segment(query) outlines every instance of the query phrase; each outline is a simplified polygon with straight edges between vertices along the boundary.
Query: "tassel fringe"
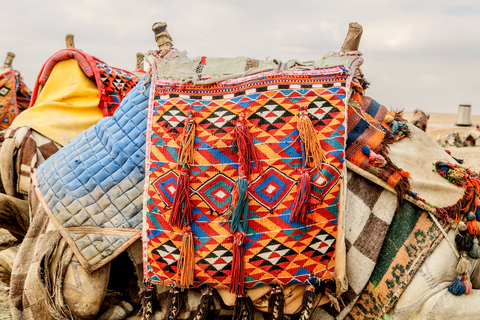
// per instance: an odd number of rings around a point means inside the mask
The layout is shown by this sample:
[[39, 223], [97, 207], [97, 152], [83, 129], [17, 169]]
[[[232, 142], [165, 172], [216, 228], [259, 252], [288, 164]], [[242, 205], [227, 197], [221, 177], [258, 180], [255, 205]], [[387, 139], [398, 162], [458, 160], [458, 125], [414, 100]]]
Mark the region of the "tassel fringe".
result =
[[244, 250], [243, 245], [244, 234], [238, 231], [237, 230], [233, 236], [233, 250], [232, 273], [232, 279], [230, 283], [230, 292], [235, 294], [238, 296], [244, 296], [245, 294], [244, 290], [245, 274]]
[[235, 303], [232, 320], [254, 320], [254, 313], [253, 304], [249, 296], [237, 296]]
[[268, 311], [269, 317], [270, 320], [283, 320], [284, 316], [285, 297], [284, 296], [281, 286], [276, 286], [272, 287], [271, 293], [269, 301]]
[[294, 315], [291, 319], [300, 320], [309, 320], [311, 317], [316, 306], [315, 305], [318, 295], [323, 291], [323, 285], [319, 278], [311, 277], [308, 281], [307, 287], [303, 297], [302, 306], [302, 310]]
[[194, 243], [193, 234], [189, 226], [185, 226], [183, 230], [183, 236], [181, 248], [178, 263], [177, 262], [178, 268], [177, 272], [178, 276], [178, 286], [183, 289], [190, 288], [188, 287], [193, 286], [194, 280]]
[[151, 320], [153, 316], [156, 309], [158, 309], [159, 305], [156, 294], [154, 285], [150, 282], [152, 281], [149, 281], [145, 282], [145, 290], [142, 294], [141, 300], [142, 304], [141, 313], [142, 311], [142, 320]]
[[451, 284], [449, 285], [448, 290], [451, 293], [458, 296], [461, 295], [463, 295], [465, 292], [465, 284], [463, 284], [462, 280], [462, 276], [459, 275], [455, 281]]
[[180, 292], [175, 286], [171, 286], [170, 288], [168, 300], [166, 308], [166, 313], [163, 319], [164, 320], [176, 320], [180, 314], [184, 302]]
[[210, 286], [206, 286], [208, 287], [202, 289], [201, 292], [201, 296], [199, 306], [198, 308], [195, 317], [191, 320], [204, 320], [213, 319], [212, 309], [214, 305], [213, 297], [212, 293], [212, 289]]
[[325, 156], [319, 140], [314, 129], [313, 125], [311, 121], [306, 107], [302, 106], [298, 115], [298, 121], [297, 128], [299, 132], [300, 137], [304, 143], [305, 153], [307, 161], [311, 156], [315, 166], [320, 169], [323, 161], [325, 160]]
[[299, 181], [297, 185], [297, 191], [290, 219], [290, 222], [295, 221], [303, 224], [307, 224], [307, 215], [309, 212], [309, 197], [311, 193], [311, 181], [310, 172], [308, 168], [303, 168]]
[[189, 197], [190, 197], [190, 182], [189, 169], [183, 168], [178, 179], [176, 192], [169, 220], [169, 224], [178, 228], [181, 228], [185, 225], [191, 226], [192, 218], [191, 205]]

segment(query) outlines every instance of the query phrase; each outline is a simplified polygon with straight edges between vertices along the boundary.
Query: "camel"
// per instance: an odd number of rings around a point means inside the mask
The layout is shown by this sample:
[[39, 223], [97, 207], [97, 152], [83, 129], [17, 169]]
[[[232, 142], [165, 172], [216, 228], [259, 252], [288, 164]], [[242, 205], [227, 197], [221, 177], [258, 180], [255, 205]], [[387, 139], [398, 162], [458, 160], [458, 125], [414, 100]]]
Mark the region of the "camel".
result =
[[[31, 208], [32, 222], [15, 262], [12, 279], [23, 279], [18, 283], [12, 284], [11, 305], [14, 318], [62, 317], [95, 318], [100, 311], [111, 267], [109, 262], [97, 266], [88, 264], [84, 256], [72, 251], [68, 236], [62, 238], [45, 207], [38, 186], [30, 189], [29, 203]], [[355, 318], [355, 303], [362, 299], [361, 295], [375, 264], [367, 259], [358, 271], [360, 258], [355, 245], [361, 232], [356, 227], [365, 225], [371, 218], [370, 213], [374, 212], [388, 226], [402, 202], [398, 195], [400, 191], [376, 175], [377, 170], [366, 171], [352, 161], [347, 161], [349, 175], [345, 179], [344, 189], [352, 181], [352, 185], [362, 185], [379, 189], [379, 198], [372, 202], [368, 191], [353, 187], [344, 191], [346, 206], [339, 218], [339, 230], [345, 228], [345, 238], [351, 245], [345, 252], [337, 251], [339, 264], [346, 259], [345, 272], [351, 286], [346, 293], [355, 297], [347, 306], [340, 306], [341, 292], [347, 290], [347, 282], [338, 281], [338, 295], [325, 294], [317, 299], [325, 308], [317, 308], [312, 317], [330, 319], [333, 313], [339, 319], [346, 317]], [[406, 128], [396, 136], [399, 141], [391, 144], [388, 154], [389, 161], [402, 169], [397, 172], [410, 172], [412, 191], [401, 195], [404, 200], [413, 203], [424, 212], [426, 217], [439, 223], [435, 217], [436, 208], [449, 208], [464, 196], [464, 190], [447, 182], [435, 172], [425, 169], [434, 161], [440, 160], [456, 164], [455, 160], [438, 147], [433, 140], [419, 130], [403, 123], [409, 130], [410, 136], [405, 138]], [[456, 263], [455, 252], [440, 233], [434, 237], [438, 246], [422, 266], [419, 274], [426, 274], [423, 279], [417, 274], [410, 283], [393, 310], [390, 305], [385, 305], [380, 315], [390, 311], [391, 317], [402, 317], [406, 312], [419, 314], [420, 319], [437, 314], [449, 316], [455, 314], [449, 309], [443, 309], [443, 313], [438, 312], [435, 300], [439, 292], [445, 301], [446, 286], [436, 286], [434, 290], [424, 295], [424, 299], [419, 299], [426, 290], [419, 290], [425, 277], [430, 283], [436, 279], [452, 283], [457, 274], [452, 270]], [[149, 84], [145, 82], [133, 89], [118, 108], [121, 112], [135, 107], [137, 112], [145, 114], [150, 90]], [[372, 130], [378, 130], [380, 123], [368, 114], [369, 106], [380, 106], [362, 94], [358, 98], [361, 103], [349, 105], [353, 112], [369, 122]], [[285, 291], [287, 313], [295, 312], [301, 304], [298, 299], [306, 288], [302, 286], [296, 286]], [[185, 318], [194, 314], [200, 298], [198, 291], [188, 290], [187, 306], [182, 308], [180, 318]], [[125, 305], [98, 317], [108, 319], [124, 319], [131, 310], [131, 306]], [[219, 314], [231, 311], [232, 301], [215, 295], [213, 309]], [[135, 263], [141, 261], [141, 248], [134, 233], [128, 243], [131, 258]], [[115, 119], [105, 118], [74, 140], [72, 145], [79, 142], [91, 132], [109, 127]], [[258, 310], [266, 312], [264, 297], [270, 290], [249, 294]], [[166, 310], [165, 305], [168, 288], [157, 286], [161, 307], [153, 317], [159, 318]], [[475, 268], [470, 268], [473, 289], [469, 296], [454, 297], [460, 299], [474, 297], [476, 293]], [[436, 261], [450, 261], [441, 268], [436, 267], [434, 275], [428, 267], [432, 258]], [[169, 37], [159, 37], [168, 48], [161, 47], [158, 52], [171, 52]], [[358, 200], [361, 196], [374, 207], [360, 210]], [[420, 159], [416, 158], [413, 150], [429, 151]], [[370, 152], [369, 157], [379, 160], [380, 156], [387, 157], [387, 153], [375, 154]], [[67, 149], [62, 149], [52, 159], [64, 157]], [[47, 288], [47, 295], [55, 298], [46, 301], [41, 288]], [[329, 301], [339, 308], [334, 311], [328, 309]], [[143, 179], [138, 177], [136, 182], [141, 192]], [[136, 126], [145, 132], [146, 123]], [[414, 261], [418, 266], [423, 260], [419, 257]], [[386, 228], [381, 233], [377, 228], [376, 233], [386, 235]], [[376, 255], [380, 254], [380, 246], [376, 244], [377, 248]], [[463, 312], [462, 317], [469, 318], [468, 313]], [[359, 86], [357, 93], [362, 93], [363, 89]], [[138, 290], [143, 292], [143, 286], [139, 285]], [[254, 316], [262, 317], [257, 310]], [[401, 282], [406, 286], [410, 280]], [[342, 52], [352, 52], [346, 49]]]
[[415, 110], [411, 120], [411, 123], [421, 129], [421, 130], [426, 131], [427, 125], [428, 120], [430, 115], [428, 115], [424, 112], [421, 110], [417, 109]]

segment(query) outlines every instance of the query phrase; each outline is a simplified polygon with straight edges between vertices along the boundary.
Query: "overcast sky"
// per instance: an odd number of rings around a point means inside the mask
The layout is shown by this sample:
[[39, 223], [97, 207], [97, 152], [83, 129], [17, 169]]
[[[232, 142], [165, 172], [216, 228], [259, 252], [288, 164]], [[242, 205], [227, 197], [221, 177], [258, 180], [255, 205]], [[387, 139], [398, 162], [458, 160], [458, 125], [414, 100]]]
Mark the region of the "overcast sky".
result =
[[325, 53], [341, 49], [350, 22], [359, 22], [364, 29], [360, 47], [365, 59], [362, 69], [371, 84], [367, 94], [389, 108], [411, 111], [417, 108], [430, 112], [457, 113], [459, 104], [472, 104], [472, 114], [480, 114], [480, 0], [400, 0], [365, 0], [359, 1], [291, 0], [194, 1], [172, 0], [75, 0], [41, 0], [4, 0], [0, 13], [0, 63], [9, 51], [16, 53], [13, 66], [21, 72], [28, 86], [33, 89], [36, 78], [43, 64], [52, 54], [65, 47], [65, 34], [74, 33], [76, 47], [114, 66], [129, 70], [134, 70], [137, 52], [144, 53], [156, 47], [151, 26], [158, 21], [167, 22], [169, 31], [178, 49], [187, 51], [190, 57], [203, 56], [216, 56], [233, 57], [241, 55], [259, 59], [274, 58], [285, 61], [289, 59], [310, 60], [321, 58]]

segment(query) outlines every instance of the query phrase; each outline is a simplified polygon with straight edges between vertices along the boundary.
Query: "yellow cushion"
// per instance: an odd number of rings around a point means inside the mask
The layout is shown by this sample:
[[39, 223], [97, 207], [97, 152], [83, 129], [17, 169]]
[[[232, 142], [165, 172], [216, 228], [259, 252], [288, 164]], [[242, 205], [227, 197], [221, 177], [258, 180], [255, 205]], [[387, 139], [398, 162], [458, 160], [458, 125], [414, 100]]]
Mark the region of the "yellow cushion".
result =
[[28, 109], [20, 114], [12, 123], [12, 127], [28, 126], [61, 145], [65, 145], [91, 126], [99, 121], [103, 116], [101, 109], [98, 106], [100, 98], [98, 89], [94, 80], [87, 77], [83, 72], [75, 59], [62, 61], [57, 63], [53, 69], [50, 76], [38, 97], [33, 107]]

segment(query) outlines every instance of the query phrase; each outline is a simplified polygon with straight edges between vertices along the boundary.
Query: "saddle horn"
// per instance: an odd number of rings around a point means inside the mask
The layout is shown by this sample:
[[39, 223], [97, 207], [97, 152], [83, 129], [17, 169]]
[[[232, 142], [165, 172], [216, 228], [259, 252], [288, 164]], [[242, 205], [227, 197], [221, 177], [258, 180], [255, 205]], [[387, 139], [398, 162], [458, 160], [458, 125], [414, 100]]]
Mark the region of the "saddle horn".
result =
[[349, 29], [346, 37], [342, 47], [340, 51], [342, 52], [355, 51], [359, 49], [359, 46], [363, 30], [362, 26], [356, 22], [353, 22], [349, 24]]
[[137, 60], [136, 61], [136, 65], [135, 69], [138, 70], [144, 70], [144, 54], [140, 53], [137, 53], [136, 56]]
[[164, 22], [157, 22], [153, 24], [152, 29], [155, 35], [155, 40], [157, 43], [160, 55], [162, 56], [166, 54], [173, 49], [173, 41], [170, 35], [167, 30], [167, 24]]
[[74, 40], [74, 35], [72, 34], [67, 34], [65, 39], [66, 43], [66, 48], [69, 49], [75, 49]]
[[12, 65], [13, 60], [15, 56], [15, 54], [11, 52], [8, 52], [7, 55], [6, 59], [5, 59], [3, 67], [6, 68], [10, 68]]

